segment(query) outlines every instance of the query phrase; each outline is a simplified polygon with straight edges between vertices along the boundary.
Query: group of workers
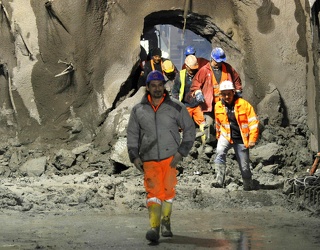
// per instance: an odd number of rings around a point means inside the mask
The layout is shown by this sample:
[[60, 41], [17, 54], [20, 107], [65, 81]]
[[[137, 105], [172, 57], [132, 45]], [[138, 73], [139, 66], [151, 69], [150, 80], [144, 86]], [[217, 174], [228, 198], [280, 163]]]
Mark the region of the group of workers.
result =
[[234, 149], [243, 181], [243, 189], [247, 191], [252, 190], [252, 175], [249, 162], [249, 148], [254, 147], [259, 135], [257, 116], [251, 104], [242, 97], [242, 85], [240, 77], [236, 70], [226, 62], [226, 56], [224, 50], [218, 46], [211, 51], [211, 61], [196, 57], [196, 51], [192, 46], [188, 46], [185, 51], [185, 63], [179, 72], [171, 61], [161, 59], [161, 49], [154, 49], [151, 53], [152, 58], [144, 65], [144, 72], [146, 92], [140, 103], [136, 104], [131, 111], [127, 131], [127, 144], [130, 161], [144, 174], [144, 184], [147, 194], [147, 205], [149, 212], [150, 230], [147, 231], [146, 238], [152, 242], [157, 242], [160, 237], [160, 229], [162, 237], [173, 237], [170, 220], [177, 181], [177, 165], [183, 158], [187, 156], [194, 143], [196, 135], [196, 125], [202, 133], [201, 139], [202, 145], [207, 142], [211, 132], [215, 131], [217, 143], [214, 165], [216, 177], [213, 187], [224, 187], [226, 167], [226, 157], [230, 147]]

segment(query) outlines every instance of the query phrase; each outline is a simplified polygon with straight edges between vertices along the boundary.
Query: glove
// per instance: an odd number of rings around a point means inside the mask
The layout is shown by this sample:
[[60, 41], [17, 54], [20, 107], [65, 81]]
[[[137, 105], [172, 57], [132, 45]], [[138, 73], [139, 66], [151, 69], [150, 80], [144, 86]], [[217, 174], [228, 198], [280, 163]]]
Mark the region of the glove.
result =
[[138, 158], [134, 159], [134, 162], [133, 162], [135, 166], [139, 171], [143, 173], [144, 172], [143, 168], [143, 164], [140, 158]]
[[177, 166], [178, 162], [182, 159], [182, 156], [178, 151], [174, 156], [170, 164], [171, 167], [174, 168]]
[[201, 91], [202, 90], [197, 90], [195, 93], [195, 97], [197, 101], [197, 102], [202, 103], [205, 101], [204, 97]]

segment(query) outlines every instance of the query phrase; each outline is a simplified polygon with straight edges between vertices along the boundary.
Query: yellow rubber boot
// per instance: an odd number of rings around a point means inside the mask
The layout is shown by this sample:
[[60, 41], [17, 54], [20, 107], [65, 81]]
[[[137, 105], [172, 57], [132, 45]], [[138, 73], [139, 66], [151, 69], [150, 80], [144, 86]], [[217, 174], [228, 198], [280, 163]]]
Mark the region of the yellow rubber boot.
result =
[[162, 203], [162, 207], [161, 224], [161, 233], [163, 237], [172, 237], [173, 235], [173, 234], [171, 230], [171, 226], [170, 219], [172, 211], [172, 202], [169, 202], [165, 201]]
[[206, 131], [204, 131], [205, 123], [203, 123], [199, 125], [199, 130], [205, 134], [202, 135], [201, 138], [202, 145], [205, 145], [206, 143], [206, 134], [204, 132]]
[[157, 242], [159, 239], [160, 238], [159, 233], [160, 226], [161, 212], [161, 205], [157, 204], [153, 204], [148, 207], [149, 213], [149, 217], [150, 225], [151, 229], [147, 231], [146, 235], [146, 239], [152, 242]]

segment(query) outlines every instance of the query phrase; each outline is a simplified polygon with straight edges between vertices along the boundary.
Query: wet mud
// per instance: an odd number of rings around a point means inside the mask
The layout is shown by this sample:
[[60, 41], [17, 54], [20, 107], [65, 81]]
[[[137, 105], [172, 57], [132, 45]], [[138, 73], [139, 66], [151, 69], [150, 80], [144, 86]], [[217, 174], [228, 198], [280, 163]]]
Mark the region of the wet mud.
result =
[[174, 235], [171, 239], [161, 237], [158, 244], [150, 244], [145, 238], [145, 234], [148, 228], [147, 210], [131, 213], [125, 213], [125, 211], [104, 212], [92, 210], [80, 211], [68, 211], [52, 213], [42, 213], [38, 214], [14, 212], [0, 215], [1, 230], [0, 239], [0, 249], [126, 249], [164, 249], [242, 249], [319, 249], [320, 245], [319, 223], [320, 219], [308, 216], [304, 213], [293, 211], [289, 211], [280, 207], [274, 207], [270, 209], [261, 208], [240, 210], [242, 209], [200, 210], [174, 210], [172, 217], [172, 228]]

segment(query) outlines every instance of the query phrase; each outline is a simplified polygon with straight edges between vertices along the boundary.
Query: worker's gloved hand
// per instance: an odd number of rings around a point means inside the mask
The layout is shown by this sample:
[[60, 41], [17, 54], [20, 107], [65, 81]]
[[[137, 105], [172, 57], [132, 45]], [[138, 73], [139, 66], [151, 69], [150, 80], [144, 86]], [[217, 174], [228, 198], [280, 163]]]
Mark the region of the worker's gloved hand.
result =
[[176, 167], [179, 162], [180, 161], [182, 160], [182, 156], [178, 151], [174, 156], [170, 164], [171, 167], [174, 168]]
[[242, 98], [242, 91], [240, 90], [236, 90], [236, 96], [240, 98]]
[[197, 101], [197, 102], [202, 103], [205, 101], [204, 97], [201, 90], [197, 90], [195, 93], [195, 97]]
[[133, 163], [134, 163], [135, 167], [141, 172], [143, 173], [144, 172], [143, 168], [143, 164], [140, 158], [136, 158]]

